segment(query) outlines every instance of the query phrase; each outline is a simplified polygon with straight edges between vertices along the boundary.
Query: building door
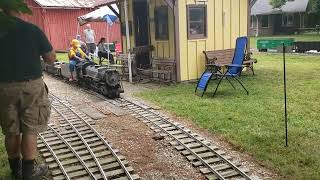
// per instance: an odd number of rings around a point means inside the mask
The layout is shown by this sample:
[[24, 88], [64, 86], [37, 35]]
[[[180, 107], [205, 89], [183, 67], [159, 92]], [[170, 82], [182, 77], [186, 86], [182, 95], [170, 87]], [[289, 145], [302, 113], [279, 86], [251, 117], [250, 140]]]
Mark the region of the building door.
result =
[[[149, 16], [148, 9], [148, 4], [147, 0], [134, 0], [133, 3], [134, 21], [135, 45], [136, 47], [147, 46], [149, 45], [150, 34], [149, 33], [149, 22], [148, 20]], [[150, 63], [150, 52], [148, 51], [144, 51], [144, 48], [138, 48], [138, 50], [136, 53], [137, 66], [148, 66]], [[150, 48], [145, 48], [148, 49]]]

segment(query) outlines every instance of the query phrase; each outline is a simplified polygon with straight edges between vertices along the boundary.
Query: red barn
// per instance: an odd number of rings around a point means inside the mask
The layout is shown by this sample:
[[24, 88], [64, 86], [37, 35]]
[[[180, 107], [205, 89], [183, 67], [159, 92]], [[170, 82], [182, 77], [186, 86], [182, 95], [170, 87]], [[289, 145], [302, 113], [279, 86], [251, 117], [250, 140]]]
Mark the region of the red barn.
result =
[[[33, 15], [22, 15], [22, 19], [23, 19], [39, 26], [46, 34], [49, 39], [56, 50], [63, 51], [68, 49], [71, 40], [75, 38], [78, 30], [82, 38], [84, 37], [83, 34], [84, 26], [78, 29], [77, 17], [84, 15], [96, 9], [93, 8], [94, 0], [31, 0], [25, 0], [29, 7], [33, 11]], [[102, 37], [106, 37], [108, 33], [107, 30], [107, 23], [99, 22], [93, 22], [95, 23], [90, 23], [95, 31], [97, 39], [95, 40], [98, 41]], [[120, 23], [115, 23], [110, 27], [108, 28], [109, 32], [109, 36], [110, 42], [116, 41], [121, 42]]]

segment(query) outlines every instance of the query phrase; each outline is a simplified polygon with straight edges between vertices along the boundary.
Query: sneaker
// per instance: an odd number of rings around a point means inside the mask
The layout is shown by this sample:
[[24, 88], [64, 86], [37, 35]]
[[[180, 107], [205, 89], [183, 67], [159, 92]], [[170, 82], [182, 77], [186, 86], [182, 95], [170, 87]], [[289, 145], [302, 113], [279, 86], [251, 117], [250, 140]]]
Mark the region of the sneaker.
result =
[[44, 164], [43, 165], [39, 165], [34, 167], [34, 170], [32, 176], [31, 175], [30, 179], [26, 179], [29, 180], [39, 180], [43, 178], [48, 172], [48, 166]]

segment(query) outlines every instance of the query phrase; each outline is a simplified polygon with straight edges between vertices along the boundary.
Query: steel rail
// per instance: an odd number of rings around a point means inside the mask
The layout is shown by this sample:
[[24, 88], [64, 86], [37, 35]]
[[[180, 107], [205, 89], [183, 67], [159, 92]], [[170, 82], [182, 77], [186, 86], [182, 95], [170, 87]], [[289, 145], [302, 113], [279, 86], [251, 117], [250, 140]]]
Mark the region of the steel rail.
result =
[[70, 143], [64, 138], [63, 137], [63, 136], [58, 133], [53, 127], [49, 126], [50, 130], [52, 130], [60, 139], [61, 140], [67, 145], [69, 150], [71, 150], [74, 155], [75, 155], [82, 165], [90, 175], [93, 179], [96, 179], [94, 175], [90, 170], [85, 164], [86, 164], [78, 154], [72, 147]]
[[173, 135], [171, 134], [166, 130], [156, 123], [152, 121], [151, 121], [144, 117], [140, 115], [138, 115], [146, 119], [154, 125], [156, 126], [164, 132], [170, 136], [181, 145], [186, 149], [189, 151], [198, 159], [209, 169], [211, 169], [211, 173], [212, 171], [219, 179], [224, 180], [226, 179], [219, 173], [219, 172], [215, 170], [202, 158], [194, 152], [188, 147], [177, 138]]
[[[130, 101], [123, 98], [119, 98], [122, 99], [148, 112], [157, 116], [167, 123], [170, 124], [180, 130], [191, 138], [195, 139], [195, 140], [203, 146], [207, 148], [216, 155], [223, 160], [228, 164], [230, 165], [232, 169], [233, 169], [246, 179], [251, 180], [251, 178], [230, 161], [211, 148], [206, 144], [201, 141], [197, 138], [193, 136], [188, 132], [182, 128], [169, 121], [153, 112], [148, 109], [142, 107], [133, 102]], [[162, 129], [163, 129], [154, 122], [150, 121], [151, 122]], [[211, 167], [208, 169], [213, 169], [209, 164], [205, 162], [205, 164], [207, 164]], [[146, 117], [139, 115], [142, 117], [148, 120]], [[190, 150], [188, 147], [187, 149], [190, 151]], [[221, 176], [219, 175], [218, 175], [219, 177]], [[215, 170], [214, 171], [215, 173]]]
[[[203, 146], [207, 148], [213, 153], [223, 160], [224, 161], [231, 166], [231, 168], [237, 172], [246, 179], [251, 180], [251, 178], [230, 161], [211, 148], [207, 145], [202, 142], [198, 139], [183, 129], [177, 126], [173, 123], [160, 116], [159, 118], [172, 125], [175, 127], [176, 127], [187, 135], [191, 138], [194, 139]], [[159, 115], [153, 112], [148, 109], [144, 108], [141, 106], [133, 102], [122, 97], [116, 99], [125, 100], [121, 103], [126, 102], [132, 104], [136, 106], [157, 116], [159, 116]], [[87, 92], [92, 95], [106, 101], [110, 102], [110, 101], [109, 99], [106, 98], [100, 94], [87, 90], [85, 90], [83, 91]], [[208, 169], [214, 169], [207, 163], [204, 164], [207, 164], [211, 167]], [[188, 148], [187, 148], [190, 152], [195, 153]], [[148, 120], [147, 118], [140, 115], [142, 117]], [[180, 144], [181, 143], [178, 139], [178, 143]], [[114, 101], [115, 100], [110, 100], [112, 101]], [[154, 123], [153, 121], [152, 123]], [[170, 135], [171, 137], [171, 134]]]
[[[91, 155], [98, 167], [103, 177], [103, 178], [107, 180], [107, 178], [103, 169], [100, 163], [99, 162], [99, 161], [90, 147], [90, 145], [86, 142], [84, 138], [71, 122], [69, 122], [69, 121], [62, 113], [58, 111], [56, 107], [52, 106], [52, 108], [54, 108], [57, 113], [61, 115], [72, 128], [76, 133], [82, 141]], [[94, 177], [96, 176], [94, 176], [92, 177], [95, 179], [98, 179]]]
[[[41, 135], [43, 134], [38, 134], [38, 135], [41, 140], [45, 145], [52, 155], [60, 168], [60, 169], [66, 178], [67, 180], [71, 180], [70, 179], [61, 162], [50, 146], [45, 140], [43, 136]], [[49, 127], [51, 127], [50, 124]]]
[[69, 107], [57, 97], [54, 95], [50, 93], [51, 96], [53, 97], [66, 107], [80, 118], [95, 134], [104, 144], [109, 150], [116, 159], [119, 164], [120, 164], [121, 168], [122, 168], [129, 179], [129, 180], [133, 180], [134, 179], [131, 175], [127, 168], [126, 167], [120, 159], [119, 157], [112, 148], [100, 134], [100, 133], [97, 132], [87, 121], [82, 118], [79, 114]]

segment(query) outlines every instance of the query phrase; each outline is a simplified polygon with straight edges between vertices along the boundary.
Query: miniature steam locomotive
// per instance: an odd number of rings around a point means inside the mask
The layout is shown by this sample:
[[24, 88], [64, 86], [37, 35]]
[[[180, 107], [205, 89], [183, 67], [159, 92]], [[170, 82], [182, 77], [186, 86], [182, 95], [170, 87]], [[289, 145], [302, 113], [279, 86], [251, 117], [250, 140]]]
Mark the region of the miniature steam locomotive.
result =
[[[104, 66], [97, 65], [91, 61], [84, 61], [76, 64], [76, 76], [75, 78], [80, 85], [87, 87], [111, 99], [119, 97], [124, 91], [122, 86], [120, 74], [117, 70]], [[60, 77], [69, 78], [70, 76], [69, 63], [54, 62], [54, 65], [45, 65], [44, 70], [49, 73]]]

